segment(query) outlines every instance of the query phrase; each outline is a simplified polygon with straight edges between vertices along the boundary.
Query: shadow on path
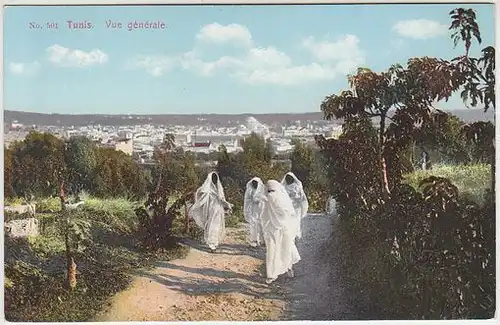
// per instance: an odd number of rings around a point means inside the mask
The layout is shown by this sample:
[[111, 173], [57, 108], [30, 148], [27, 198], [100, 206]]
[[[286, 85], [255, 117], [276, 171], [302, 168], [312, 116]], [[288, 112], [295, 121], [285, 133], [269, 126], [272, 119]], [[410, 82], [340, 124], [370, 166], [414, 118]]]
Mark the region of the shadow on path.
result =
[[339, 246], [334, 242], [339, 239], [338, 216], [315, 215], [309, 215], [302, 220], [303, 237], [296, 242], [302, 260], [294, 267], [295, 277], [286, 283], [286, 289], [288, 298], [287, 311], [283, 317], [288, 320], [356, 320], [363, 319], [362, 302], [350, 297], [346, 289], [346, 285], [341, 278], [339, 255], [334, 249]]
[[188, 266], [183, 261], [167, 262], [163, 261], [155, 264], [155, 272], [144, 270], [138, 270], [134, 271], [134, 275], [144, 277], [163, 285], [169, 289], [183, 293], [190, 296], [216, 294], [219, 293], [241, 293], [258, 298], [283, 300], [283, 297], [274, 290], [270, 290], [269, 286], [265, 282], [265, 278], [261, 276], [262, 272], [262, 267], [258, 267], [252, 272], [245, 274], [233, 270], [240, 256], [247, 256], [261, 260], [265, 260], [265, 247], [259, 247], [253, 248], [248, 245], [239, 243], [223, 244], [218, 248], [216, 252], [212, 252], [206, 246], [192, 239], [184, 238], [181, 243], [190, 247], [196, 256], [193, 260], [214, 258], [218, 260], [224, 256], [231, 259], [226, 265], [221, 265], [217, 268], [192, 263]]
[[248, 245], [244, 244], [237, 243], [231, 244], [221, 244], [215, 252], [211, 252], [211, 250], [205, 245], [193, 239], [187, 238], [183, 238], [181, 243], [200, 251], [212, 254], [219, 255], [248, 256], [263, 260], [265, 259], [265, 248], [264, 246], [253, 248]]

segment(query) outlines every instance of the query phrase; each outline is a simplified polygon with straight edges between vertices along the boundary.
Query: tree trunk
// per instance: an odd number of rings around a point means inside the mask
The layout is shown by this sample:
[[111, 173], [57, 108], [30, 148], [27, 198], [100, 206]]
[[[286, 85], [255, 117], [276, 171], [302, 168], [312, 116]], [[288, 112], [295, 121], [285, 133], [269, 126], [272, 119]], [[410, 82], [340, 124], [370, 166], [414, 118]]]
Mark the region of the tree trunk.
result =
[[[75, 289], [77, 284], [76, 273], [76, 264], [74, 261], [73, 254], [71, 249], [69, 236], [68, 229], [65, 229], [65, 233], [64, 235], [65, 241], [65, 245], [67, 264], [67, 284], [70, 289], [73, 290]], [[62, 182], [60, 186], [60, 194], [61, 210], [64, 216], [66, 224], [70, 221], [66, 218], [69, 218], [66, 211], [65, 201], [64, 182]]]
[[184, 232], [187, 234], [188, 234], [190, 229], [189, 228], [189, 219], [188, 212], [187, 203], [184, 204], [185, 210], [185, 228]]
[[73, 290], [76, 288], [77, 282], [76, 275], [77, 267], [73, 257], [69, 241], [69, 237], [68, 233], [66, 233], [65, 238], [66, 251], [67, 267], [67, 284], [70, 289]]
[[385, 124], [386, 112], [381, 114], [380, 118], [379, 137], [379, 158], [381, 183], [383, 194], [388, 195], [390, 194], [388, 179], [387, 164], [384, 156], [385, 140], [384, 133], [385, 135]]

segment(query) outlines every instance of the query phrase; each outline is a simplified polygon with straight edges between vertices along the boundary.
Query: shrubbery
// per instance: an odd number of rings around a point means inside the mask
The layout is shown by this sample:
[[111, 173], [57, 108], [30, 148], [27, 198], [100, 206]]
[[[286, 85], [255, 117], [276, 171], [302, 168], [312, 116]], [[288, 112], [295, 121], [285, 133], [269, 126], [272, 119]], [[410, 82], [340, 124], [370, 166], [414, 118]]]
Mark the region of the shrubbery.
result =
[[94, 196], [104, 198], [129, 197], [138, 199], [145, 197], [148, 181], [146, 175], [132, 159], [133, 158], [122, 152], [109, 148], [100, 148], [93, 142], [83, 137], [72, 138], [67, 141], [62, 140], [49, 133], [39, 133], [32, 130], [24, 140], [13, 143], [10, 147], [5, 149], [4, 163], [6, 167], [4, 172], [5, 178], [4, 187], [5, 197], [10, 198], [20, 196], [33, 195], [38, 198], [58, 196], [60, 184], [64, 182], [69, 193], [76, 193], [83, 190]]
[[[458, 174], [452, 176], [445, 168], [410, 175], [405, 184], [404, 177], [413, 168], [407, 156], [417, 141], [438, 150], [459, 162], [486, 161], [490, 163], [490, 184], [494, 184], [494, 134], [491, 123], [479, 122], [463, 126], [459, 132], [441, 134], [444, 119], [450, 121], [446, 113], [433, 111], [431, 102], [448, 98], [453, 92], [463, 88], [462, 97], [472, 99], [473, 104], [484, 103], [487, 110], [492, 103], [493, 93], [487, 91], [495, 83], [490, 71], [494, 68], [494, 48], [486, 47], [481, 58], [459, 57], [450, 62], [433, 58], [410, 59], [407, 69], [395, 64], [387, 72], [376, 73], [364, 68], [349, 78], [352, 89], [326, 98], [321, 106], [326, 118], [338, 117], [345, 120], [342, 136], [337, 140], [329, 140], [318, 136], [317, 141], [327, 161], [328, 171], [332, 184], [330, 190], [339, 205], [341, 224], [350, 248], [343, 262], [345, 278], [352, 284], [351, 289], [367, 291], [378, 318], [431, 319], [492, 318], [495, 310], [495, 207], [494, 195], [483, 187], [484, 179], [468, 184], [473, 178]], [[465, 38], [467, 55], [472, 35], [480, 37], [473, 10], [456, 9], [450, 13], [453, 20], [451, 29], [458, 30], [458, 39]], [[447, 176], [457, 181], [462, 189], [474, 189], [476, 200], [470, 200], [471, 194], [461, 195], [459, 188], [447, 178], [434, 175]], [[464, 152], [456, 144], [462, 141], [471, 141], [476, 149]], [[468, 173], [484, 166], [450, 167]], [[379, 119], [378, 129], [373, 128], [369, 120], [372, 116]], [[386, 114], [394, 106], [397, 112], [389, 121]], [[475, 30], [460, 33], [460, 28]], [[484, 200], [476, 199], [484, 194]]]
[[219, 149], [218, 162], [216, 169], [220, 176], [224, 189], [227, 201], [234, 205], [233, 210], [233, 215], [225, 219], [229, 226], [242, 221], [243, 221], [243, 211], [244, 193], [246, 188], [246, 184], [252, 177], [260, 177], [264, 182], [268, 179], [274, 179], [278, 175], [282, 175], [286, 172], [281, 164], [272, 165], [272, 150], [269, 142], [255, 134], [252, 134], [243, 140], [241, 144], [243, 151], [235, 154], [229, 153], [223, 145]]
[[226, 219], [226, 225], [232, 226], [243, 220], [243, 212], [244, 194], [247, 182], [254, 177], [259, 177], [265, 182], [271, 179], [280, 181], [288, 171], [293, 171], [303, 183], [304, 189], [309, 200], [311, 211], [324, 211], [327, 195], [327, 181], [323, 175], [324, 163], [319, 151], [296, 140], [291, 141], [296, 146], [290, 157], [292, 163], [291, 168], [282, 163], [272, 163], [272, 149], [269, 142], [253, 133], [242, 141], [242, 152], [229, 154], [224, 146], [219, 147], [218, 163], [216, 169], [220, 176], [224, 187], [226, 198], [234, 205], [233, 214]]
[[40, 221], [40, 235], [34, 238], [20, 239], [13, 239], [6, 236], [5, 272], [6, 282], [5, 292], [6, 318], [11, 321], [89, 321], [96, 313], [101, 311], [105, 303], [111, 295], [125, 289], [129, 285], [131, 277], [126, 273], [133, 268], [150, 266], [158, 258], [166, 260], [184, 257], [188, 248], [178, 246], [172, 247], [168, 250], [151, 252], [140, 248], [140, 238], [137, 234], [138, 228], [138, 220], [134, 213], [137, 203], [118, 198], [102, 200], [90, 197], [86, 199], [86, 204], [78, 211], [72, 213], [72, 217], [89, 222], [90, 227], [88, 236], [82, 243], [86, 246], [73, 252], [78, 268], [78, 283], [74, 291], [67, 290], [66, 271], [65, 230], [62, 226], [59, 213], [38, 213], [37, 217]]

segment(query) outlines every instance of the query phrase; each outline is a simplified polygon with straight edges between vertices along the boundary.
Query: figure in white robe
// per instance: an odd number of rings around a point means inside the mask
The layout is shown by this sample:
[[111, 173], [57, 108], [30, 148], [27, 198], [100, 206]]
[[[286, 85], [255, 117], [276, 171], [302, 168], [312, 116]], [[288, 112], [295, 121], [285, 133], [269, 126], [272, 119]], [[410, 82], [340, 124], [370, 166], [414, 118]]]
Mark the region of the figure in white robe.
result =
[[295, 216], [295, 211], [292, 202], [285, 189], [278, 181], [271, 180], [266, 183], [266, 201], [261, 219], [266, 247], [266, 274], [267, 278], [266, 282], [270, 283], [277, 279], [278, 276], [285, 273], [290, 277], [294, 277], [293, 266], [301, 259], [295, 243], [296, 229], [293, 223]]
[[260, 246], [263, 241], [263, 236], [261, 224], [261, 217], [264, 208], [265, 192], [265, 187], [262, 181], [259, 177], [253, 177], [246, 185], [246, 189], [244, 199], [244, 216], [245, 220], [249, 225], [250, 246], [255, 247]]
[[300, 239], [302, 235], [301, 226], [301, 221], [307, 214], [309, 206], [307, 198], [303, 189], [302, 182], [296, 177], [294, 173], [288, 172], [283, 178], [281, 183], [284, 187], [289, 196], [292, 201], [295, 210], [295, 214], [296, 218], [294, 221], [296, 228], [296, 238]]
[[230, 213], [232, 206], [225, 198], [224, 190], [217, 172], [210, 172], [200, 188], [198, 188], [195, 194], [195, 201], [189, 210], [188, 215], [193, 218], [197, 225], [204, 230], [204, 243], [214, 252], [225, 235], [225, 214]]

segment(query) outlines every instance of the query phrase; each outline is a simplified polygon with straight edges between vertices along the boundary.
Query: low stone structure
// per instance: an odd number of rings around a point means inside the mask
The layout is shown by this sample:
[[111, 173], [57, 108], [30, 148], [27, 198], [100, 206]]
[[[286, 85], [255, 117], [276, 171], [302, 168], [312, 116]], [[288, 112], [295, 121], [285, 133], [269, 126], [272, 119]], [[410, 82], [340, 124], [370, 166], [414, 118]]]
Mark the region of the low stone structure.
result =
[[12, 206], [6, 206], [4, 207], [4, 211], [8, 212], [15, 213], [19, 214], [28, 213], [34, 216], [35, 214], [36, 207], [34, 203], [30, 204], [28, 204]]
[[76, 203], [69, 203], [65, 204], [66, 209], [69, 210], [74, 210], [83, 205], [84, 205], [85, 202], [84, 201], [80, 201]]
[[39, 220], [34, 218], [24, 219], [12, 220], [6, 223], [4, 227], [5, 229], [5, 234], [12, 238], [16, 238], [34, 236], [39, 236]]

